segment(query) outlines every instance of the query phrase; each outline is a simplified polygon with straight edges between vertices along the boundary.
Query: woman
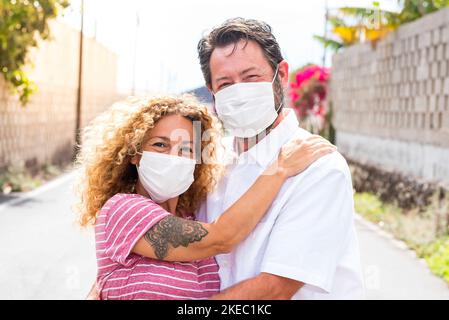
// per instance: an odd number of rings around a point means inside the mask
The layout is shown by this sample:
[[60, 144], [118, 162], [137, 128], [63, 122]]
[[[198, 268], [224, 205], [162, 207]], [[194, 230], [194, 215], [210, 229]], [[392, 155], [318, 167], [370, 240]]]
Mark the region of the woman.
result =
[[246, 193], [213, 223], [195, 222], [194, 212], [213, 188], [221, 170], [216, 158], [218, 133], [217, 124], [204, 107], [190, 96], [153, 98], [123, 105], [115, 105], [111, 110], [100, 116], [84, 131], [79, 162], [84, 170], [81, 184], [80, 223], [84, 226], [95, 224], [98, 269], [96, 289], [101, 299], [206, 299], [219, 291], [220, 283], [215, 255], [228, 252], [253, 230], [271, 204], [286, 179], [300, 172], [318, 158], [335, 150], [334, 146], [318, 136], [311, 137], [307, 143], [292, 142], [283, 147], [277, 160], [267, 168]]

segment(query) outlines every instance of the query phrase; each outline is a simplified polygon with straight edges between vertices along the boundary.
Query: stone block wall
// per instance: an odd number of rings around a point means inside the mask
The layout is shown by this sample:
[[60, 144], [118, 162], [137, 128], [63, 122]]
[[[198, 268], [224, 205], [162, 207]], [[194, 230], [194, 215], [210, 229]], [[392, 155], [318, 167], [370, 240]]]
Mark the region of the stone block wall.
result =
[[334, 122], [337, 132], [337, 144], [341, 152], [352, 161], [365, 165], [374, 166], [383, 170], [400, 173], [408, 177], [413, 177], [420, 181], [426, 181], [449, 186], [449, 8], [426, 16], [414, 22], [402, 26], [375, 44], [367, 43], [352, 46], [334, 55], [333, 60], [329, 100], [335, 111]]

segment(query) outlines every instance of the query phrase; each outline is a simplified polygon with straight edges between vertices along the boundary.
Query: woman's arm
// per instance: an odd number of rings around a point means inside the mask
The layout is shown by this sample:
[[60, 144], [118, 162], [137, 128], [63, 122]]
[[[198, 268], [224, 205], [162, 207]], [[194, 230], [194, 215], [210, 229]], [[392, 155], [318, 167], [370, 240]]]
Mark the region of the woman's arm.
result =
[[305, 140], [295, 140], [285, 145], [282, 149], [276, 162], [269, 167], [264, 172], [241, 198], [237, 201], [218, 218], [211, 223], [205, 223], [183, 219], [173, 215], [165, 217], [151, 228], [137, 243], [132, 252], [148, 257], [169, 261], [190, 261], [207, 258], [222, 253], [230, 252], [232, 248], [247, 237], [264, 215], [274, 200], [286, 179], [303, 171], [312, 163], [322, 156], [334, 151], [335, 147], [326, 140], [318, 136], [313, 136]]
[[89, 292], [85, 300], [100, 300], [99, 291], [98, 293], [96, 282], [95, 282]]

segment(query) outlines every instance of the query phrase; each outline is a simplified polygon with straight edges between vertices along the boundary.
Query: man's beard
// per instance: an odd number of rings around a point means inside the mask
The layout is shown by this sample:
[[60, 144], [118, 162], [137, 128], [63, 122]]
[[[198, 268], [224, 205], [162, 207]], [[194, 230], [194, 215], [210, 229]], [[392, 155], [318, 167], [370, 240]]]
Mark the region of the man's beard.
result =
[[[278, 116], [281, 113], [284, 107], [285, 92], [280, 79], [278, 75], [274, 82], [274, 86], [273, 90], [274, 96], [275, 108], [277, 112]], [[264, 130], [264, 134], [266, 135], [267, 134], [271, 131], [273, 126], [277, 119], [271, 125]]]

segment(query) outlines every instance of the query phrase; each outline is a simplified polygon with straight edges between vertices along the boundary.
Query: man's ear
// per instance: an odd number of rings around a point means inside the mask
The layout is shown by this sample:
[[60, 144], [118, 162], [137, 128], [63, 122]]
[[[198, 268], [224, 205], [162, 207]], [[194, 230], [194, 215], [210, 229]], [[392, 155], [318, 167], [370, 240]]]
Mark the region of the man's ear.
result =
[[212, 96], [213, 94], [213, 92], [211, 84], [207, 84], [206, 86], [209, 91], [211, 94]]
[[215, 102], [215, 98], [214, 94], [212, 90], [212, 88], [210, 84], [208, 84], [207, 87], [209, 91], [210, 95], [211, 93], [213, 103], [212, 105], [212, 109], [211, 111], [216, 114], [217, 112], [216, 113]]
[[278, 68], [279, 68], [278, 73], [283, 87], [287, 87], [289, 79], [289, 66], [287, 62], [288, 61], [283, 60], [279, 63]]

